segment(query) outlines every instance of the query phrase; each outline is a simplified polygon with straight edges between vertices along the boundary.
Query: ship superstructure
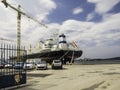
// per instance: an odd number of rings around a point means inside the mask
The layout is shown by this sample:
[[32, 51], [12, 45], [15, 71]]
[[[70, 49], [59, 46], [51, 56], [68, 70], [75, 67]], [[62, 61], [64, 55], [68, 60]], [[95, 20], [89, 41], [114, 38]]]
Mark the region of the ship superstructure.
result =
[[54, 59], [58, 59], [62, 60], [63, 63], [66, 63], [68, 61], [69, 63], [74, 62], [74, 59], [80, 57], [82, 54], [82, 50], [79, 49], [75, 43], [76, 42], [68, 43], [67, 44], [66, 38], [67, 37], [63, 34], [60, 35], [53, 38], [48, 39], [44, 41], [40, 41], [39, 44], [40, 49], [39, 50], [38, 52], [33, 53], [30, 47], [29, 51], [30, 51], [32, 52], [27, 55], [27, 58], [39, 58], [43, 60], [45, 60], [49, 63], [51, 63]]

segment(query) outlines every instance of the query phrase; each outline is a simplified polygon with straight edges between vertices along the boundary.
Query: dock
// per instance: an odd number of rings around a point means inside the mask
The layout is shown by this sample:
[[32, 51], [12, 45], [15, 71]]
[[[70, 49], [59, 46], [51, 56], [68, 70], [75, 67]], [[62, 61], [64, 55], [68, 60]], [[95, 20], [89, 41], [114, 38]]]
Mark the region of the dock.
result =
[[99, 65], [64, 65], [64, 66], [63, 70], [52, 70], [49, 66], [48, 70], [33, 70], [27, 71], [27, 84], [21, 87], [15, 88], [15, 90], [119, 90], [120, 88], [120, 64], [103, 64]]

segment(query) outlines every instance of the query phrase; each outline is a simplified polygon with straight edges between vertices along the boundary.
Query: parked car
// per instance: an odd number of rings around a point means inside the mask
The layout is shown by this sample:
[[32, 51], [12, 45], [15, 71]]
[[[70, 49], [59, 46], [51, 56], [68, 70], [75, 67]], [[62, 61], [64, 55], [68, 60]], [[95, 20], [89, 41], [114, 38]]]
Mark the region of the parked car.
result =
[[3, 69], [5, 65], [5, 60], [4, 59], [0, 59], [0, 69]]
[[4, 64], [1, 64], [0, 62], [0, 69], [3, 69], [4, 68]]
[[34, 69], [35, 68], [35, 64], [33, 63], [26, 62], [26, 64], [25, 62], [23, 68], [26, 69]]
[[60, 60], [53, 60], [52, 65], [52, 69], [58, 68], [62, 69], [63, 65], [62, 66], [62, 61]]
[[40, 69], [45, 69], [46, 70], [47, 69], [47, 65], [46, 61], [41, 61], [36, 64], [36, 68], [37, 70]]
[[13, 64], [7, 63], [9, 64], [4, 64], [6, 65], [3, 67], [8, 68], [10, 69], [13, 68]]
[[13, 67], [15, 68], [13, 69], [23, 69], [24, 63], [25, 62], [16, 62]]

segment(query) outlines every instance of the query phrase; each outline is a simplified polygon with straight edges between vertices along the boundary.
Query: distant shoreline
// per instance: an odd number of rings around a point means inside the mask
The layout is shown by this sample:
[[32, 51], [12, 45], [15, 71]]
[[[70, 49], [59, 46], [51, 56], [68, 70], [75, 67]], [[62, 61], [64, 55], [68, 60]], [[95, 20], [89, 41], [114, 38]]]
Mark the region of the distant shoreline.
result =
[[93, 64], [91, 65], [96, 64], [120, 64], [120, 59], [93, 59], [85, 60], [79, 59], [81, 60], [75, 60], [75, 62], [73, 63], [78, 64], [84, 64], [86, 65]]

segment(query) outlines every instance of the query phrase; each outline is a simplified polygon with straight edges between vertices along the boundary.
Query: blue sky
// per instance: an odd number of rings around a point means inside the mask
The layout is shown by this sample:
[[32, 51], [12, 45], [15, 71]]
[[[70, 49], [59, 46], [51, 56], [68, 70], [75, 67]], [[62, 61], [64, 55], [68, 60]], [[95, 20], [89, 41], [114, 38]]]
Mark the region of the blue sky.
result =
[[[57, 9], [53, 10], [55, 11], [53, 12], [48, 16], [50, 21], [53, 22], [57, 22], [58, 23], [59, 22], [60, 23], [68, 19], [72, 19], [76, 20], [85, 21], [86, 19], [87, 14], [92, 12], [94, 9], [94, 4], [90, 3], [86, 3], [88, 2], [85, 0], [68, 0], [70, 1], [66, 0], [54, 0], [57, 4]], [[79, 9], [83, 10], [80, 12], [81, 11], [77, 11], [79, 12], [74, 14], [73, 12], [75, 9], [77, 10], [81, 10]]]
[[[83, 50], [83, 54], [81, 58], [100, 58], [119, 57], [120, 55], [120, 0], [7, 0], [10, 4], [16, 7], [20, 4], [21, 6], [21, 10], [33, 17], [37, 18], [41, 22], [46, 24], [49, 28], [40, 27], [38, 24], [31, 20], [23, 16], [22, 17], [21, 25], [22, 41], [22, 45], [29, 46], [29, 44], [33, 44], [35, 46], [38, 41], [42, 38], [46, 38], [50, 37], [53, 33], [57, 32], [61, 33], [65, 33], [68, 38], [67, 37], [68, 42], [75, 41], [79, 47]], [[0, 12], [1, 10], [0, 17], [0, 29], [1, 33], [0, 34], [0, 38], [5, 38], [9, 39], [16, 40], [16, 35], [17, 29], [16, 31], [17, 25], [17, 19], [16, 21], [17, 14], [15, 11], [9, 8], [5, 8], [5, 7], [1, 2], [0, 5]]]

